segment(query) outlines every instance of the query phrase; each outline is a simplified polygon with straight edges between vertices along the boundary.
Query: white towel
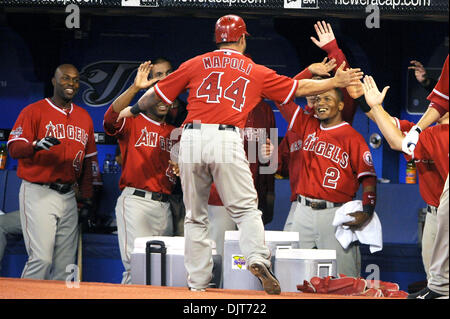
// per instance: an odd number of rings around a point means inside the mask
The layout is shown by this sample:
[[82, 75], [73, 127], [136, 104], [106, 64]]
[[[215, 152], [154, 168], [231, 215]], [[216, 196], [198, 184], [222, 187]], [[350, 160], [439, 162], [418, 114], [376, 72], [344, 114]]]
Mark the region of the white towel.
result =
[[360, 243], [370, 245], [370, 252], [373, 253], [382, 250], [383, 245], [382, 236], [382, 228], [381, 223], [375, 211], [369, 223], [362, 227], [354, 231], [351, 230], [349, 226], [344, 226], [343, 224], [354, 220], [354, 217], [347, 215], [347, 214], [358, 211], [362, 211], [363, 207], [361, 200], [354, 200], [346, 203], [337, 210], [332, 224], [336, 227], [335, 235], [341, 246], [345, 249], [353, 242], [359, 240]]

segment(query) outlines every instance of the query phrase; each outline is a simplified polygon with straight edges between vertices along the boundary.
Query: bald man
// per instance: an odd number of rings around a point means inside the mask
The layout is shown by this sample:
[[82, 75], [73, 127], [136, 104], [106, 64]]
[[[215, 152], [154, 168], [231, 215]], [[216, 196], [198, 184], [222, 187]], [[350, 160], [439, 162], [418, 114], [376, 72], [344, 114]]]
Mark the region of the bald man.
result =
[[93, 195], [92, 178], [92, 161], [97, 154], [94, 136], [93, 122], [86, 110], [72, 103], [72, 101], [79, 89], [79, 72], [73, 65], [63, 64], [56, 69], [52, 82], [54, 88], [52, 97], [43, 99], [27, 106], [20, 113], [8, 140], [8, 147], [11, 157], [18, 159], [17, 175], [22, 179], [19, 196], [21, 226], [28, 255], [28, 260], [22, 273], [22, 278], [64, 280], [71, 274], [66, 273], [67, 266], [75, 263], [78, 229], [78, 214], [76, 197], [74, 186], [78, 189], [77, 197], [81, 202], [89, 203]]

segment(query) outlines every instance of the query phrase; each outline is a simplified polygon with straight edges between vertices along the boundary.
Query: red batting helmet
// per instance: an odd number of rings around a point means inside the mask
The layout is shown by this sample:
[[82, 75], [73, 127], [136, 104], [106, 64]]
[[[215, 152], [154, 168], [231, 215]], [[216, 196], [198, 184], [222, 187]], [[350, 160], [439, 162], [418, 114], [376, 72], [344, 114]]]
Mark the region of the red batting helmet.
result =
[[242, 34], [251, 35], [247, 31], [245, 22], [242, 18], [236, 15], [225, 15], [217, 20], [215, 27], [215, 37], [216, 43], [234, 42], [238, 41]]

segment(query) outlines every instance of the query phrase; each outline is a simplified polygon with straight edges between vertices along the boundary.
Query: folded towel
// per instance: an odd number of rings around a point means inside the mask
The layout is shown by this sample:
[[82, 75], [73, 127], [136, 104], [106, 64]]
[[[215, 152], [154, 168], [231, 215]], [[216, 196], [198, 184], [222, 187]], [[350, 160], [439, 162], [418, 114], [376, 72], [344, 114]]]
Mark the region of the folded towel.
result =
[[370, 252], [373, 253], [382, 250], [383, 245], [382, 236], [382, 228], [381, 223], [375, 211], [369, 223], [362, 227], [354, 231], [351, 230], [349, 226], [344, 226], [343, 224], [354, 220], [354, 217], [347, 215], [350, 213], [363, 210], [362, 200], [354, 200], [346, 203], [337, 210], [332, 224], [336, 227], [335, 236], [341, 245], [345, 250], [353, 241], [358, 241], [363, 244], [366, 244], [370, 246]]

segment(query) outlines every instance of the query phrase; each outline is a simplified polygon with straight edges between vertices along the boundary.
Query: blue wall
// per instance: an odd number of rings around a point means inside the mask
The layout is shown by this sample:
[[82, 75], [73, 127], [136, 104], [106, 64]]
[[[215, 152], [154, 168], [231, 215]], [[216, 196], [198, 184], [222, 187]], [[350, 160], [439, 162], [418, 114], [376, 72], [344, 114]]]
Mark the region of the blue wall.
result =
[[[51, 78], [56, 66], [62, 63], [73, 63], [80, 69], [83, 84], [74, 102], [88, 110], [93, 119], [96, 132], [103, 132], [102, 122], [104, 113], [114, 98], [132, 82], [138, 63], [159, 56], [165, 56], [173, 60], [175, 66], [189, 58], [215, 48], [212, 38], [215, 18], [159, 17], [90, 16], [82, 19], [82, 30], [77, 32], [64, 28], [63, 16], [37, 15], [8, 13], [0, 26], [0, 108], [2, 112], [0, 119], [0, 129], [11, 129], [21, 109], [30, 103], [52, 94]], [[440, 68], [448, 50], [448, 23], [425, 21], [404, 21], [382, 20], [380, 29], [366, 29], [363, 19], [346, 19], [328, 18], [340, 45], [352, 66], [361, 67], [366, 73], [374, 76], [380, 86], [391, 85], [385, 107], [392, 115], [417, 121], [421, 114], [410, 114], [406, 111], [408, 87], [411, 83], [407, 68], [410, 59], [418, 59], [427, 66]], [[315, 36], [313, 25], [317, 20], [313, 18], [275, 18], [262, 16], [247, 19], [248, 30], [253, 35], [248, 42], [248, 51], [256, 62], [267, 65], [282, 74], [293, 76], [311, 63], [321, 61], [326, 54], [311, 42], [309, 36]], [[372, 149], [377, 174], [395, 183], [404, 183], [405, 164], [402, 156], [384, 144], [380, 149]], [[358, 110], [353, 125], [367, 140], [372, 133], [379, 130]], [[287, 124], [279, 113], [274, 112], [280, 136], [284, 135]], [[113, 153], [114, 148], [109, 146], [99, 146], [99, 158], [100, 164], [106, 153]], [[9, 159], [8, 168], [14, 169], [16, 162]], [[426, 107], [426, 101], [422, 99], [420, 103]]]

